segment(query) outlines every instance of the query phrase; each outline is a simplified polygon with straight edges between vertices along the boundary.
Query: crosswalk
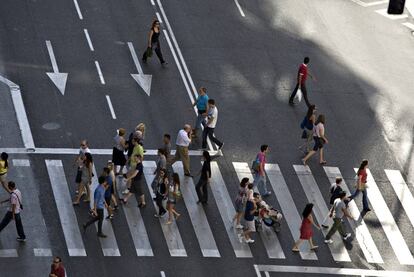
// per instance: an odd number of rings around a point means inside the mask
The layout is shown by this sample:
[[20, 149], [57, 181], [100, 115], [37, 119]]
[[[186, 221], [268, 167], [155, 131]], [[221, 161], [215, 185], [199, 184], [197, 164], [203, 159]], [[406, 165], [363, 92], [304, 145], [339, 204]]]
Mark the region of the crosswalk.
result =
[[[215, 226], [211, 226], [212, 222], [209, 218], [204, 206], [196, 203], [198, 199], [195, 189], [196, 178], [185, 177], [181, 163], [174, 164], [173, 169], [180, 177], [183, 198], [181, 208], [186, 207], [189, 225], [183, 226], [182, 219], [173, 220], [172, 224], [166, 224], [167, 216], [148, 222], [148, 217], [144, 217], [135, 197], [130, 197], [127, 205], [121, 205], [122, 212], [118, 215], [125, 218], [126, 225], [120, 229], [112, 225], [111, 220], [104, 220], [103, 231], [108, 237], [97, 240], [103, 256], [123, 256], [118, 232], [128, 232], [132, 238], [131, 244], [135, 251], [134, 255], [141, 257], [149, 257], [156, 256], [160, 243], [165, 244], [171, 257], [188, 257], [190, 253], [195, 253], [192, 247], [196, 247], [203, 258], [221, 258], [225, 252], [222, 247], [231, 247], [235, 258], [251, 258], [255, 256], [255, 247], [238, 240], [238, 230], [234, 228], [232, 220], [235, 214], [234, 200], [238, 182], [245, 177], [254, 181], [248, 162], [232, 162], [232, 184], [228, 183], [228, 175], [224, 176], [218, 162], [214, 161], [211, 164], [212, 178], [209, 187], [211, 193], [209, 201], [215, 204], [219, 217], [214, 219]], [[377, 185], [372, 174], [368, 171], [368, 192], [370, 205], [379, 223], [372, 227], [360, 216], [359, 199], [349, 203], [349, 210], [354, 220], [349, 219], [346, 223], [354, 235], [353, 246], [360, 249], [366, 262], [373, 264], [387, 263], [387, 254], [378, 249], [384, 249], [384, 241], [388, 245], [401, 265], [414, 265], [414, 257], [385, 199]], [[262, 230], [255, 235], [257, 244], [262, 244], [267, 258], [281, 260], [297, 255], [303, 260], [319, 261], [318, 252], [312, 252], [306, 244], [302, 244], [298, 254], [292, 253], [291, 248], [295, 240], [299, 238], [299, 230], [302, 219], [301, 212], [306, 203], [299, 203], [291, 188], [278, 164], [266, 164], [267, 185], [274, 195], [271, 205], [279, 207], [284, 217], [281, 229], [282, 237], [272, 229], [264, 225]], [[66, 172], [63, 160], [45, 159], [45, 164], [52, 194], [57, 208], [57, 214], [69, 257], [83, 257], [98, 254], [84, 246], [87, 240], [96, 238], [96, 226], [84, 234], [82, 228], [82, 220], [78, 218], [80, 209], [72, 205], [72, 197], [68, 184], [73, 172]], [[314, 204], [314, 216], [317, 222], [321, 223], [328, 213], [329, 207], [328, 189], [324, 190], [316, 181], [323, 177], [325, 182], [333, 183], [336, 177], [343, 177], [338, 167], [327, 166], [323, 167], [324, 176], [316, 178], [308, 166], [292, 165], [294, 174], [307, 201]], [[400, 171], [387, 169], [384, 172], [391, 190], [395, 193], [411, 224], [410, 229], [414, 228], [414, 213], [412, 207], [414, 198]], [[322, 245], [318, 251], [327, 251], [335, 262], [349, 263], [356, 259], [352, 252], [338, 234], [333, 237], [334, 243], [326, 246]], [[143, 161], [147, 194], [154, 198], [151, 185], [154, 179], [155, 161]], [[4, 243], [3, 232], [0, 247], [0, 258], [19, 257], [22, 250], [11, 244]], [[47, 241], [43, 247], [39, 241], [31, 251], [33, 256], [51, 256], [51, 248]], [[153, 241], [150, 231], [154, 224], [159, 225], [164, 240]], [[197, 243], [187, 244], [183, 239], [187, 235], [184, 231], [184, 227], [193, 229]], [[13, 170], [30, 167], [29, 160], [15, 160]], [[348, 184], [344, 183], [342, 187], [349, 194], [354, 190], [353, 179], [348, 180]], [[223, 246], [223, 239], [217, 239], [216, 228], [223, 228], [227, 243]], [[381, 238], [371, 235], [379, 225], [386, 237]], [[117, 190], [120, 195], [125, 186], [123, 178], [119, 176]], [[97, 184], [97, 173], [95, 169], [91, 187], [92, 193]], [[322, 234], [316, 234], [321, 242], [327, 230], [322, 230]], [[91, 205], [93, 205], [93, 193], [91, 194]], [[151, 205], [144, 209], [153, 209]], [[291, 243], [285, 241], [290, 238]]]

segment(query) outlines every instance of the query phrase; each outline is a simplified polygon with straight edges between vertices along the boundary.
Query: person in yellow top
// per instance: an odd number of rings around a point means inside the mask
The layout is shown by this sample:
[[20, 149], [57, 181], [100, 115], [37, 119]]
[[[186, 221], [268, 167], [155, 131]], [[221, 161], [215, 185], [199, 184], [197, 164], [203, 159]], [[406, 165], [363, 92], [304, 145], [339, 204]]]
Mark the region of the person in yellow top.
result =
[[[129, 168], [128, 173], [126, 174], [131, 174], [135, 171], [137, 164], [137, 163], [136, 159], [132, 158], [138, 155], [142, 158], [140, 159], [143, 160], [144, 156], [144, 149], [142, 145], [138, 142], [138, 138], [133, 138], [132, 141], [133, 147], [134, 145], [132, 153], [128, 160]], [[121, 193], [125, 194], [129, 194], [129, 190], [131, 186], [131, 182], [129, 179], [127, 182], [127, 188]]]
[[3, 151], [0, 155], [0, 181], [3, 187], [6, 191], [10, 193], [7, 182], [8, 164], [8, 154], [4, 152]]

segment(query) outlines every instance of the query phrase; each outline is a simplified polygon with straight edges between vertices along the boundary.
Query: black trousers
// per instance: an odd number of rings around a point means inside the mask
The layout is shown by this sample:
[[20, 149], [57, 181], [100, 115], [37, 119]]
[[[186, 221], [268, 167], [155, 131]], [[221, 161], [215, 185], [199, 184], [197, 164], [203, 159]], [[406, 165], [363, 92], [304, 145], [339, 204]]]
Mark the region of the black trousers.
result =
[[[26, 238], [23, 227], [20, 215], [20, 213], [16, 213], [18, 214], [15, 214], [15, 220], [16, 228], [19, 238], [25, 239]], [[3, 219], [0, 224], [0, 232], [9, 224], [13, 217], [13, 213], [10, 211], [8, 211], [5, 215]]]
[[97, 209], [97, 216], [90, 219], [85, 225], [85, 227], [87, 227], [92, 224], [98, 221], [98, 234], [102, 234], [102, 227], [104, 216], [104, 210], [102, 209]]
[[212, 128], [205, 126], [204, 130], [203, 131], [202, 148], [207, 148], [207, 136], [209, 137], [211, 141], [218, 145], [220, 148], [223, 144], [223, 143], [215, 137], [213, 136], [214, 134], [214, 129], [216, 128]]
[[159, 212], [158, 213], [160, 216], [166, 213], [166, 211], [164, 207], [163, 206], [163, 195], [162, 195], [157, 192], [156, 194], [156, 198], [155, 201], [159, 209]]
[[[159, 41], [152, 44], [152, 48], [155, 52], [159, 59], [161, 63], [165, 63], [165, 59], [164, 61], [163, 56], [161, 50]], [[146, 62], [148, 57], [147, 55], [147, 51], [145, 51], [142, 58], [144, 62]]]
[[199, 201], [203, 203], [208, 201], [208, 193], [207, 184], [208, 184], [207, 180], [200, 178], [197, 184], [196, 185], [196, 191]]
[[[309, 108], [311, 104], [310, 103], [307, 96], [307, 90], [305, 84], [303, 84], [301, 85], [301, 89], [303, 96], [303, 97], [308, 108]], [[299, 82], [294, 89], [289, 99], [289, 103], [293, 103], [294, 98], [296, 95], [297, 91], [299, 87]]]

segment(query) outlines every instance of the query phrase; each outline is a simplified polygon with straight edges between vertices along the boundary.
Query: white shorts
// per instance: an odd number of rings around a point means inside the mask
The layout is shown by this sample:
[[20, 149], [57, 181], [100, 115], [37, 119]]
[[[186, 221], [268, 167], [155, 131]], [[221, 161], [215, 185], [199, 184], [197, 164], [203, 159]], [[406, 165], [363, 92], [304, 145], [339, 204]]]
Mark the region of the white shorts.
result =
[[255, 221], [253, 220], [251, 221], [246, 221], [246, 229], [251, 232], [256, 232], [255, 223]]

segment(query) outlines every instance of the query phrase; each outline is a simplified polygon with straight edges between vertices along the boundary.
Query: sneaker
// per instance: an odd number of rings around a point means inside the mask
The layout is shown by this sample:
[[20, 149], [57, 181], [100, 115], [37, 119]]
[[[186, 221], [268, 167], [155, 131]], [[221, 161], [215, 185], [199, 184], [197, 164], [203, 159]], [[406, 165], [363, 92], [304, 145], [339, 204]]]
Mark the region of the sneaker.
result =
[[362, 210], [365, 212], [370, 212], [372, 210], [369, 208], [365, 209]]
[[244, 228], [243, 225], [239, 224], [236, 226], [236, 229], [243, 229]]
[[263, 197], [270, 196], [271, 195], [271, 191], [266, 192], [263, 196], [265, 196]]
[[249, 239], [245, 241], [247, 242], [245, 243], [254, 243], [255, 241], [251, 239]]
[[332, 244], [333, 242], [333, 240], [331, 239], [327, 240], [324, 240], [324, 243], [328, 244]]
[[20, 242], [25, 242], [26, 240], [26, 238], [17, 237], [16, 240]]
[[160, 216], [161, 215], [155, 214], [154, 213], [154, 217], [159, 218]]
[[346, 240], [351, 237], [351, 233], [347, 233], [343, 238], [343, 240]]
[[122, 193], [123, 194], [128, 194], [129, 193], [129, 189], [125, 189]]
[[102, 233], [98, 233], [97, 236], [101, 238], [105, 238], [108, 236]]
[[322, 224], [321, 226], [326, 229], [330, 227], [329, 226]]

